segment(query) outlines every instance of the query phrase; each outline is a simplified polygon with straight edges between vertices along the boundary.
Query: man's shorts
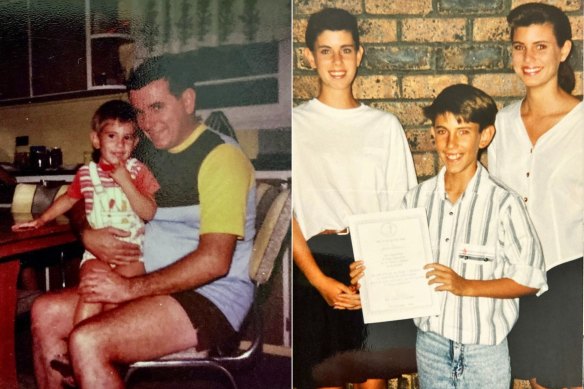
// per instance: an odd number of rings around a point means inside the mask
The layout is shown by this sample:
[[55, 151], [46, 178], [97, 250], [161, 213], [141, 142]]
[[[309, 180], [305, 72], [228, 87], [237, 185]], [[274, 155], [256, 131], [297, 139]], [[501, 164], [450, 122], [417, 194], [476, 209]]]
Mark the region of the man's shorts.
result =
[[190, 290], [171, 294], [172, 297], [179, 302], [197, 331], [198, 342], [195, 348], [199, 351], [208, 350], [215, 347], [220, 347], [226, 344], [235, 337], [237, 333], [222, 312], [213, 303], [203, 296], [195, 291]]

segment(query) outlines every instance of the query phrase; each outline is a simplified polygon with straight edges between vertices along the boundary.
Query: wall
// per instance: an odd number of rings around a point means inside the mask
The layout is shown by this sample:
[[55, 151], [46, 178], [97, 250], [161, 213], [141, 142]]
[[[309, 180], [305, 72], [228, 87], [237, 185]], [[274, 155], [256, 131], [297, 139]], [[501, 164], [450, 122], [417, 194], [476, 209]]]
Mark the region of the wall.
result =
[[[362, 42], [365, 48], [365, 56], [354, 86], [355, 96], [366, 104], [394, 113], [404, 126], [413, 154], [418, 177], [424, 179], [436, 174], [440, 166], [429, 131], [429, 123], [423, 118], [422, 107], [431, 103], [432, 99], [446, 86], [456, 83], [468, 83], [484, 90], [495, 98], [500, 107], [523, 95], [523, 86], [510, 67], [509, 35], [505, 18], [509, 11], [527, 0], [412, 0], [328, 0], [294, 0], [293, 41], [294, 52], [293, 97], [295, 105], [314, 96], [318, 90], [318, 78], [301, 55], [304, 47], [304, 33], [308, 16], [326, 6], [344, 8], [358, 17]], [[582, 43], [583, 31], [582, 0], [550, 0], [545, 2], [558, 6], [567, 13], [571, 21], [574, 44], [570, 62], [576, 72], [577, 84], [573, 94], [582, 96]]]
[[[126, 92], [121, 94], [38, 103], [0, 107], [0, 162], [13, 162], [16, 136], [29, 135], [29, 145], [45, 145], [49, 147], [58, 146], [63, 150], [64, 164], [77, 164], [83, 162], [83, 151], [91, 151], [91, 145], [89, 140], [90, 120], [97, 107], [108, 99], [119, 98], [126, 99]], [[242, 129], [236, 128], [236, 132], [239, 141], [249, 158], [256, 158], [260, 147], [259, 141], [261, 130], [253, 129]]]

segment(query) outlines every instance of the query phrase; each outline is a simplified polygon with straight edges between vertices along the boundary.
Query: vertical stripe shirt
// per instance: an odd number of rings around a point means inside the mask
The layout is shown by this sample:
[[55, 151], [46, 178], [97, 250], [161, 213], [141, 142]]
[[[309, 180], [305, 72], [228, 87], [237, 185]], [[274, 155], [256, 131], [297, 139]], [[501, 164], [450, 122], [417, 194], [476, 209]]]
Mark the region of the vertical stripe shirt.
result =
[[[434, 261], [449, 267], [464, 279], [481, 280], [491, 280], [509, 278], [522, 285], [537, 289], [539, 295], [547, 290], [545, 267], [540, 243], [522, 200], [518, 195], [490, 177], [486, 169], [479, 163], [475, 174], [458, 200], [453, 205], [447, 198], [444, 181], [445, 168], [435, 177], [419, 185], [407, 193], [402, 204], [406, 208], [426, 208]], [[441, 313], [436, 316], [416, 318], [415, 323], [421, 330], [434, 332], [451, 340], [465, 344], [495, 345], [503, 341], [518, 318], [519, 310], [519, 298], [503, 299], [480, 297], [457, 296], [449, 292], [438, 292], [441, 300]]]

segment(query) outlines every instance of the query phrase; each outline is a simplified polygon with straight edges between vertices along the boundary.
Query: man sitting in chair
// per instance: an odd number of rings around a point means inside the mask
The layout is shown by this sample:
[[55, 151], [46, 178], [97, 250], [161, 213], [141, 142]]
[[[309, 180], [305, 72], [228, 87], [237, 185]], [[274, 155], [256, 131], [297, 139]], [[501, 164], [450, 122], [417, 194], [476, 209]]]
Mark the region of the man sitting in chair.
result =
[[[136, 109], [138, 124], [146, 137], [140, 141], [136, 154], [153, 172], [161, 186], [156, 195], [158, 210], [154, 218], [146, 227], [144, 258], [147, 275], [130, 278], [124, 278], [112, 272], [107, 273], [95, 272], [79, 285], [79, 296], [72, 288], [40, 296], [35, 302], [31, 312], [35, 374], [39, 388], [60, 388], [64, 376], [51, 368], [51, 362], [57, 355], [68, 355], [77, 385], [81, 387], [120, 388], [125, 386], [116, 366], [146, 359], [152, 359], [193, 346], [200, 350], [222, 346], [236, 334], [252, 302], [253, 286], [247, 273], [254, 235], [255, 203], [255, 178], [251, 163], [232, 139], [210, 130], [196, 119], [192, 69], [180, 69], [180, 63], [170, 56], [148, 59], [132, 73], [128, 82], [129, 100]], [[111, 264], [122, 264], [137, 260], [140, 254], [138, 247], [117, 239], [128, 234], [112, 227], [96, 230], [85, 227], [81, 235], [86, 248]], [[116, 303], [121, 305], [73, 326], [73, 311], [79, 297], [90, 302]]]

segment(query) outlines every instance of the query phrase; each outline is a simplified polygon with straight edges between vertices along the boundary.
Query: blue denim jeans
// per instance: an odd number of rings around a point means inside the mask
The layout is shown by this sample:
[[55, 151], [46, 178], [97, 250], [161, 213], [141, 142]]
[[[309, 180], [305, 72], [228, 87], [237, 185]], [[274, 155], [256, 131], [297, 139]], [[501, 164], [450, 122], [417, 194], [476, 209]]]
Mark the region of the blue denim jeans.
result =
[[418, 330], [416, 345], [416, 354], [420, 387], [422, 389], [479, 389], [483, 388], [498, 389], [509, 389], [511, 380], [509, 352], [506, 339], [496, 346], [484, 345], [466, 345], [452, 341], [435, 333]]

